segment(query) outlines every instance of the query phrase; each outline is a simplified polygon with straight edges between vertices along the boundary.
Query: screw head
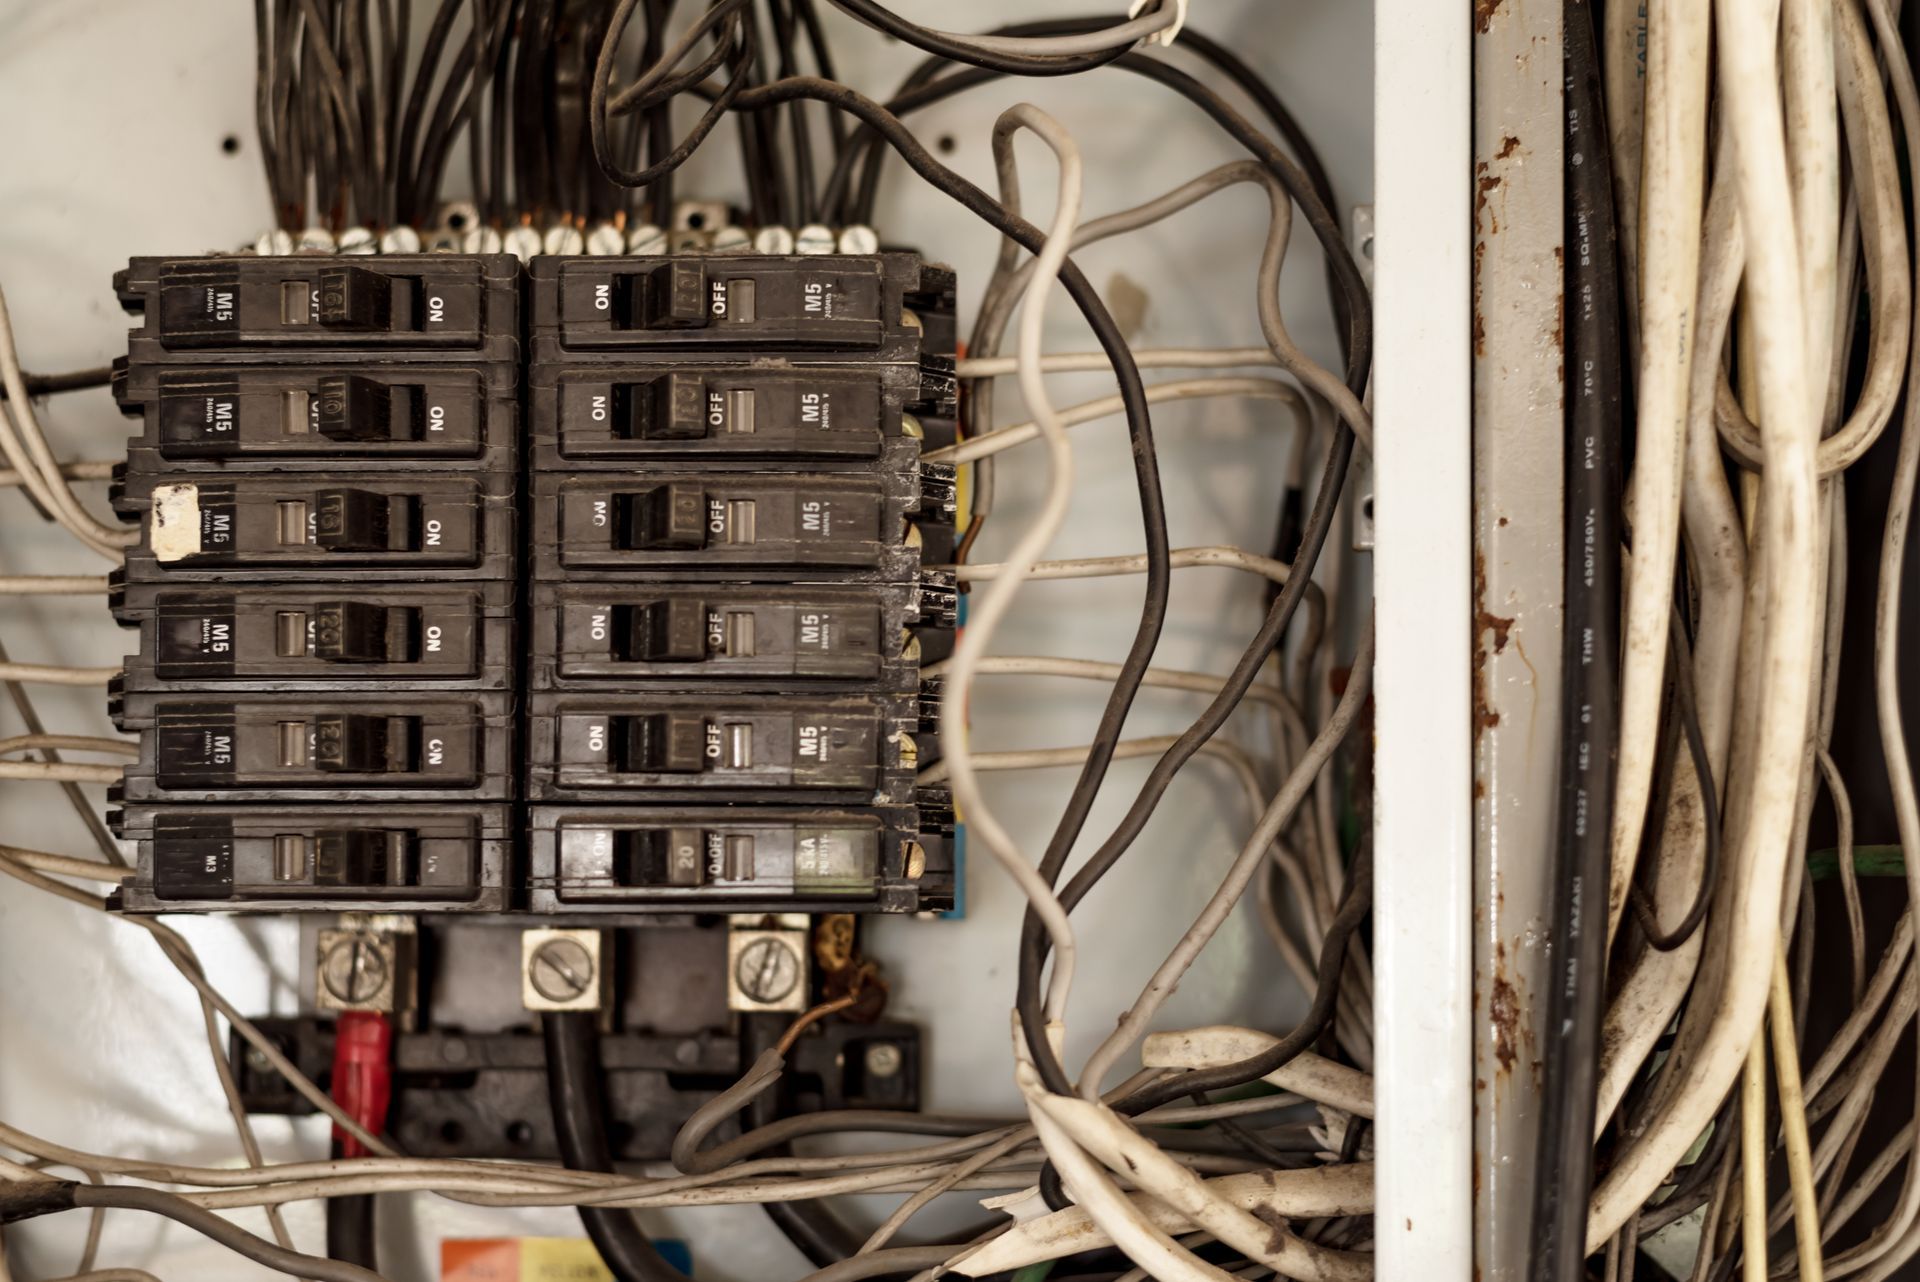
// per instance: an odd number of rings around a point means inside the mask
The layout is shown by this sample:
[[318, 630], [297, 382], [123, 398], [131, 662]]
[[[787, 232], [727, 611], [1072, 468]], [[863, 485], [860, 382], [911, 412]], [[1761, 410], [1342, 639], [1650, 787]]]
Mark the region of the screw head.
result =
[[374, 999], [388, 984], [390, 975], [387, 958], [376, 942], [361, 934], [355, 934], [334, 941], [322, 961], [319, 974], [327, 992], [335, 1001], [351, 1005], [364, 1004]]
[[535, 951], [529, 963], [528, 978], [533, 988], [545, 1000], [558, 1003], [576, 1000], [585, 994], [595, 981], [594, 959], [586, 947], [577, 940], [569, 938], [555, 938], [543, 942]]
[[441, 1049], [442, 1059], [451, 1064], [464, 1064], [469, 1059], [470, 1051], [465, 1041], [457, 1038], [449, 1038], [442, 1043]]
[[872, 227], [862, 224], [852, 224], [842, 229], [838, 241], [838, 250], [843, 254], [866, 255], [877, 253], [880, 247], [878, 235]]
[[764, 937], [752, 941], [741, 950], [735, 965], [735, 981], [742, 994], [754, 1002], [765, 1005], [778, 1002], [792, 993], [800, 978], [800, 964], [794, 950], [782, 940], [771, 937]]
[[891, 1042], [873, 1042], [865, 1049], [864, 1060], [866, 1072], [871, 1076], [879, 1078], [889, 1078], [899, 1073], [904, 1066], [904, 1057], [898, 1045]]

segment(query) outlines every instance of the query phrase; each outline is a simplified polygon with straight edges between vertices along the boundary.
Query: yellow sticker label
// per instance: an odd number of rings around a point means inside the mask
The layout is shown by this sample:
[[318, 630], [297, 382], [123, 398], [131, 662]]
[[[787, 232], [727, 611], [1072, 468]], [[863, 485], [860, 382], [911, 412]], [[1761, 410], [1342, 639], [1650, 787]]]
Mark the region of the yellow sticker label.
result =
[[612, 1275], [602, 1264], [592, 1242], [582, 1239], [540, 1238], [448, 1240], [441, 1243], [441, 1282], [616, 1282]]

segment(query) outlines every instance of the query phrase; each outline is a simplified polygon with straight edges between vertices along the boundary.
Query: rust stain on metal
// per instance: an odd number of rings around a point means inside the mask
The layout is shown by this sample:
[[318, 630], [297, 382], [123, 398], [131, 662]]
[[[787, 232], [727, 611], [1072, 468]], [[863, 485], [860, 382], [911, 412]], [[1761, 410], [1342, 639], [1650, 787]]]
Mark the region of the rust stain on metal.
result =
[[1513, 625], [1515, 621], [1514, 617], [1495, 615], [1483, 608], [1477, 612], [1477, 625], [1480, 630], [1492, 634], [1492, 654], [1503, 653], [1509, 641]]
[[1504, 0], [1475, 0], [1475, 20], [1477, 33], [1486, 34], [1490, 29], [1493, 21]]
[[1496, 942], [1492, 984], [1489, 999], [1489, 1019], [1493, 1032], [1495, 1053], [1502, 1074], [1510, 1075], [1517, 1059], [1517, 1044], [1522, 1016], [1518, 994], [1507, 974], [1507, 956], [1504, 942]]
[[1489, 211], [1492, 195], [1502, 187], [1504, 180], [1500, 175], [1488, 173], [1487, 162], [1481, 161], [1478, 166], [1479, 173], [1476, 184], [1475, 222], [1477, 227], [1483, 214], [1486, 218], [1485, 235], [1498, 235], [1500, 230], [1498, 217]]
[[1473, 700], [1473, 718], [1476, 734], [1500, 724], [1500, 713], [1493, 705], [1488, 685], [1488, 670], [1493, 656], [1504, 643], [1512, 622], [1510, 618], [1503, 620], [1505, 627], [1498, 632], [1496, 649], [1489, 650], [1486, 640], [1489, 633], [1488, 619], [1499, 619], [1484, 609], [1487, 592], [1487, 577], [1484, 551], [1476, 549], [1474, 563], [1474, 599], [1476, 607], [1476, 621], [1474, 641]]
[[1495, 159], [1506, 159], [1512, 156], [1521, 146], [1520, 139], [1512, 135], [1503, 136], [1501, 147], [1495, 154]]

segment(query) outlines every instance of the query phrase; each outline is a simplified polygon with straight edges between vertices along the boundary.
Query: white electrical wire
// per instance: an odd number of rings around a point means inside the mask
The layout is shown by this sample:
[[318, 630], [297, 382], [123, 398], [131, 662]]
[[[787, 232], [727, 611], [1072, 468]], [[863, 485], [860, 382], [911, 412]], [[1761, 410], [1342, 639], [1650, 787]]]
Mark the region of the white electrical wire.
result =
[[[1300, 391], [1291, 384], [1268, 378], [1210, 377], [1149, 385], [1145, 390], [1149, 405], [1205, 398], [1237, 398], [1279, 401], [1290, 411], [1296, 431], [1305, 432], [1311, 430], [1311, 411]], [[964, 464], [1040, 438], [1040, 429], [1031, 421], [967, 439], [955, 445], [929, 450], [923, 455], [927, 461]], [[1060, 410], [1059, 419], [1064, 426], [1071, 427], [1121, 414], [1126, 409], [1122, 397], [1115, 395]]]
[[[59, 472], [61, 476], [69, 480], [103, 481], [112, 479], [117, 464], [108, 460], [86, 460], [60, 464]], [[0, 469], [0, 487], [17, 487], [27, 483], [24, 473], [9, 469]]]
[[[1691, 1003], [1670, 1063], [1642, 1126], [1628, 1140], [1594, 1191], [1587, 1246], [1597, 1251], [1656, 1190], [1715, 1114], [1746, 1060], [1765, 1009], [1812, 696], [1815, 631], [1823, 614], [1815, 605], [1815, 454], [1821, 405], [1805, 366], [1806, 323], [1783, 132], [1778, 112], [1771, 0], [1717, 0], [1720, 83], [1733, 144], [1742, 222], [1750, 246], [1745, 287], [1751, 309], [1766, 458], [1759, 525], [1764, 556], [1765, 700], [1758, 706], [1756, 740], [1742, 811], [1730, 808], [1718, 930], [1703, 975], [1720, 977], [1720, 986]], [[1648, 108], [1649, 179], [1657, 152], [1691, 170], [1691, 132], [1669, 137], [1655, 127], [1665, 111]], [[1674, 267], [1656, 268], [1655, 244], [1687, 224], [1688, 212], [1676, 209], [1643, 227], [1649, 281]], [[1635, 579], [1649, 553], [1643, 532], [1653, 512], [1636, 507]], [[1689, 294], [1697, 275], [1698, 242], [1690, 249], [1668, 246], [1686, 266]], [[1660, 643], [1663, 648], [1673, 566], [1669, 558], [1662, 579]], [[1701, 44], [1672, 52], [1689, 68], [1705, 59], [1705, 31], [1697, 31]], [[1650, 293], [1644, 345], [1650, 350], [1661, 341]], [[1632, 646], [1627, 663], [1648, 679], [1645, 650]], [[1636, 819], [1623, 855], [1630, 871], [1639, 830]], [[1683, 5], [1667, 19], [1686, 22]], [[1659, 82], [1650, 72], [1649, 102]], [[1660, 5], [1651, 31], [1661, 33]]]
[[0, 576], [0, 596], [15, 595], [105, 595], [109, 589], [108, 580], [103, 576], [23, 576]]
[[1004, 575], [971, 603], [968, 626], [962, 630], [949, 665], [949, 690], [943, 701], [940, 722], [941, 741], [955, 802], [971, 833], [1010, 874], [1045, 923], [1055, 951], [1048, 1001], [1048, 1019], [1062, 1019], [1075, 959], [1074, 932], [1056, 895], [987, 805], [970, 760], [967, 714], [973, 671], [1028, 575], [1064, 522], [1073, 486], [1072, 448], [1065, 428], [1050, 404], [1039, 364], [1047, 297], [1068, 253], [1071, 233], [1080, 213], [1081, 165], [1076, 144], [1058, 123], [1035, 108], [1023, 105], [1009, 110], [996, 121], [992, 140], [1005, 205], [1018, 208], [1018, 183], [1011, 147], [1015, 131], [1030, 129], [1055, 153], [1060, 175], [1055, 217], [1029, 287], [1019, 331], [1019, 349], [1025, 365], [1020, 380], [1023, 397], [1048, 443], [1049, 482], [1042, 508], [1009, 555]]
[[[1265, 347], [1235, 348], [1134, 348], [1130, 352], [1138, 368], [1236, 368], [1277, 365], [1273, 352]], [[1106, 352], [1046, 354], [1040, 365], [1045, 373], [1111, 371], [1111, 358]], [[965, 357], [956, 362], [956, 375], [963, 379], [999, 377], [1018, 373], [1019, 363], [1017, 357]]]
[[103, 686], [122, 673], [121, 666], [84, 668], [11, 662], [0, 663], [0, 682], [14, 681], [32, 684], [47, 684], [73, 686]]
[[1016, 1064], [1016, 1080], [1027, 1099], [1034, 1127], [1071, 1197], [1129, 1258], [1161, 1282], [1223, 1282], [1231, 1276], [1187, 1251], [1122, 1192], [1041, 1105], [1043, 1100], [1053, 1098], [1029, 1063], [1022, 1060]]
[[24, 761], [0, 761], [0, 780], [88, 783], [110, 785], [120, 782], [124, 773], [122, 767], [68, 762]]
[[1632, 480], [1633, 554], [1628, 567], [1622, 634], [1623, 659], [1612, 831], [1607, 938], [1612, 939], [1623, 911], [1649, 803], [1663, 693], [1678, 539], [1701, 241], [1709, 40], [1708, 9], [1696, 0], [1649, 0], [1643, 189], [1638, 251], [1642, 263], [1635, 452]]
[[1180, 19], [1183, 7], [1170, 1], [1143, 16], [1084, 34], [1022, 37], [938, 31], [933, 33], [946, 41], [986, 52], [1015, 56], [1065, 56], [1098, 54], [1114, 48], [1138, 44], [1174, 26]]
[[1371, 615], [1360, 641], [1346, 689], [1329, 720], [1297, 762], [1214, 894], [1115, 1028], [1088, 1059], [1078, 1080], [1083, 1097], [1097, 1100], [1099, 1085], [1109, 1070], [1138, 1038], [1228, 916], [1261, 866], [1277, 834], [1312, 787], [1319, 774], [1351, 730], [1369, 701], [1372, 680], [1373, 628]]
[[51, 451], [33, 410], [19, 361], [4, 292], [0, 289], [0, 384], [7, 393], [4, 406], [0, 406], [0, 450], [43, 506], [59, 523], [88, 545], [111, 559], [140, 540], [138, 531], [108, 525], [95, 519], [80, 506]]

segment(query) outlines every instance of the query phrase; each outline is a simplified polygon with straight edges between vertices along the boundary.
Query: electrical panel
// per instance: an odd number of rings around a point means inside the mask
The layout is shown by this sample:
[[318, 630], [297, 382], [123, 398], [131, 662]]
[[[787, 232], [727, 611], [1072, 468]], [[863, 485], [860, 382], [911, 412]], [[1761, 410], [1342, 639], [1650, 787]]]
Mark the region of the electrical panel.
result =
[[955, 474], [920, 453], [953, 440], [956, 411], [952, 274], [907, 253], [553, 258], [453, 254], [136, 259], [115, 280], [121, 301], [142, 318], [114, 375], [115, 396], [136, 427], [112, 490], [115, 509], [142, 529], [110, 587], [113, 612], [138, 640], [109, 696], [115, 721], [141, 743], [116, 792], [118, 829], [141, 853], [119, 902], [130, 911], [644, 912], [939, 909], [955, 898], [953, 822], [945, 795], [915, 785], [931, 759], [935, 696], [919, 667], [949, 652], [959, 598], [939, 565], [954, 549]]

